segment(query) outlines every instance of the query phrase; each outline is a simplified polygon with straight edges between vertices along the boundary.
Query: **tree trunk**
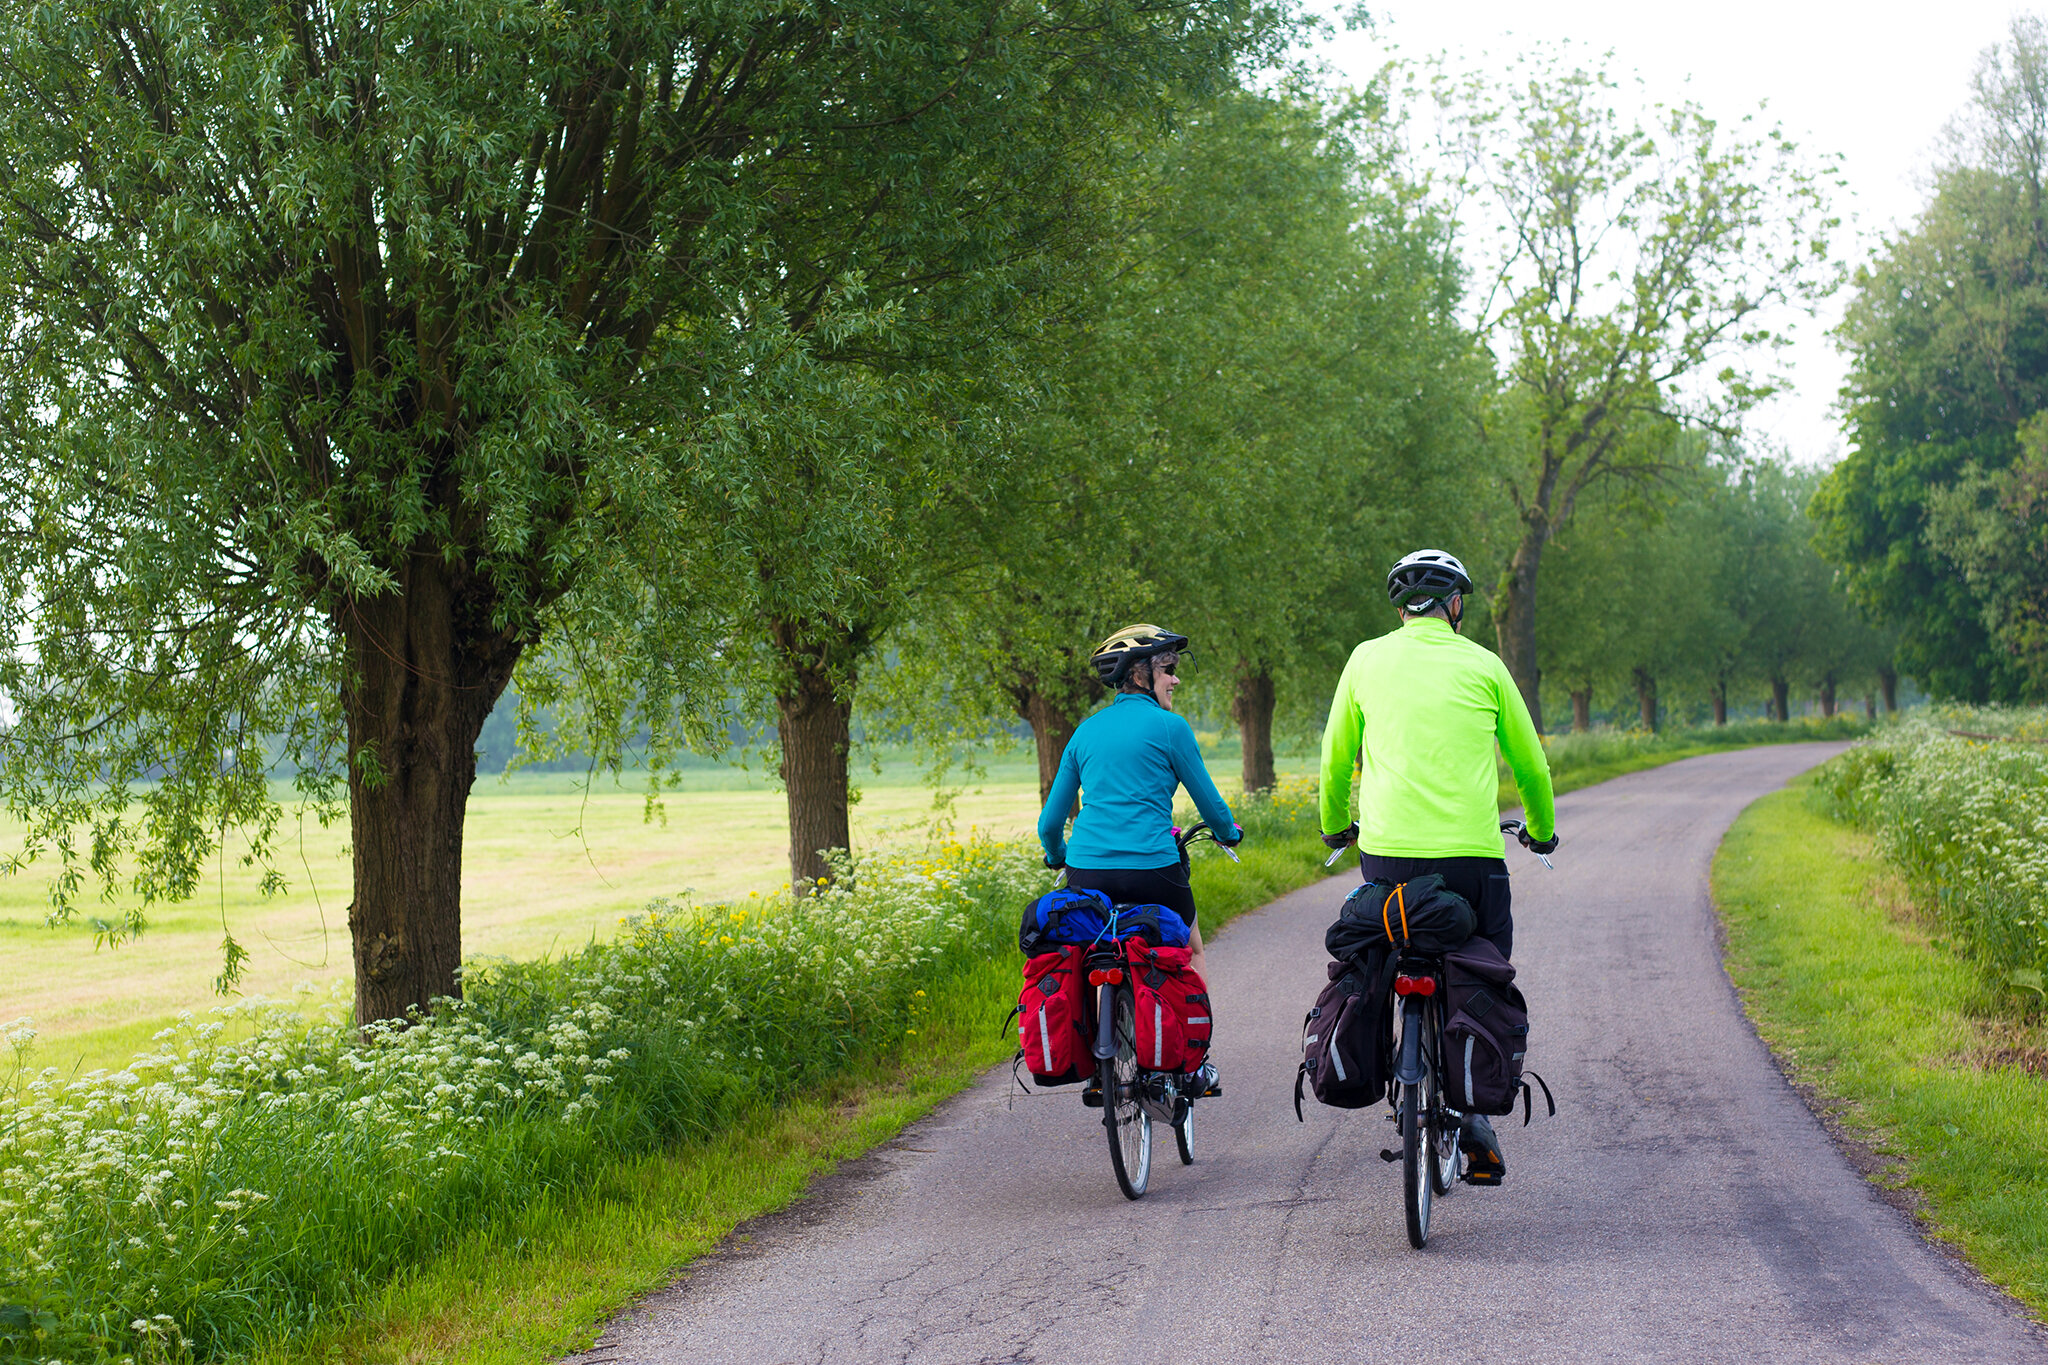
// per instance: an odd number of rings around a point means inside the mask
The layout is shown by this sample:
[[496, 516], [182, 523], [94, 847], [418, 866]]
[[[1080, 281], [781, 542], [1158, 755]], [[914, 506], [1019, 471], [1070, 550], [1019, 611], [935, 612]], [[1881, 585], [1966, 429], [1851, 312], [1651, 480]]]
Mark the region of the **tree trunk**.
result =
[[1710, 686], [1710, 701], [1714, 725], [1724, 727], [1727, 723], [1727, 687], [1725, 679], [1716, 679]]
[[783, 684], [776, 694], [781, 758], [780, 774], [784, 785], [790, 835], [789, 851], [792, 889], [800, 894], [830, 871], [823, 852], [850, 848], [850, 718], [861, 643], [858, 633], [831, 622], [801, 623], [782, 621], [771, 626], [771, 639], [785, 671]]
[[1779, 723], [1786, 723], [1789, 719], [1788, 699], [1789, 683], [1785, 678], [1774, 677], [1770, 679], [1771, 697], [1770, 718]]
[[1638, 695], [1640, 720], [1644, 728], [1654, 733], [1658, 727], [1658, 703], [1655, 676], [1646, 669], [1640, 667], [1633, 669], [1633, 677]]
[[1573, 728], [1576, 733], [1588, 733], [1591, 727], [1590, 710], [1591, 688], [1583, 688], [1570, 691], [1570, 698], [1573, 714]]
[[1244, 662], [1240, 664], [1232, 707], [1232, 716], [1240, 731], [1242, 746], [1242, 786], [1247, 794], [1273, 791], [1277, 783], [1272, 745], [1272, 724], [1275, 707], [1274, 683], [1269, 670]]
[[1897, 702], [1896, 698], [1898, 675], [1889, 665], [1878, 670], [1878, 677], [1885, 713], [1890, 714], [1897, 712]]
[[1877, 700], [1875, 692], [1865, 692], [1864, 699], [1867, 720], [1875, 721], [1877, 717]]
[[1041, 806], [1049, 796], [1064, 750], [1078, 723], [1077, 716], [1037, 690], [1032, 683], [1026, 682], [1012, 689], [1019, 715], [1032, 727], [1037, 760]]
[[1495, 596], [1497, 646], [1502, 659], [1516, 683], [1538, 732], [1544, 731], [1540, 692], [1540, 670], [1537, 657], [1535, 624], [1537, 575], [1546, 539], [1537, 528], [1527, 528]]
[[1821, 713], [1824, 718], [1831, 718], [1837, 713], [1836, 681], [1830, 677], [1822, 680], [1820, 694]]
[[415, 554], [398, 567], [399, 588], [389, 595], [347, 602], [335, 611], [335, 623], [346, 644], [349, 674], [340, 694], [347, 732], [354, 897], [348, 912], [355, 976], [355, 1015], [358, 1025], [402, 1017], [440, 997], [460, 997], [462, 852], [466, 803], [476, 772], [475, 743], [526, 642], [490, 624], [492, 596], [484, 585], [435, 554]]

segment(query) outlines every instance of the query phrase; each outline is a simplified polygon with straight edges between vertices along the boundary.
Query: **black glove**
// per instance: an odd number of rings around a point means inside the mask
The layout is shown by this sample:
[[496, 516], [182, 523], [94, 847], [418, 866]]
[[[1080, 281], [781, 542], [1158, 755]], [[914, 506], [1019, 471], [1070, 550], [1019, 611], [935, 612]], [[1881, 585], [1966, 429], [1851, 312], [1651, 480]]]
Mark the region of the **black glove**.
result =
[[1225, 847], [1234, 848], [1244, 840], [1244, 832], [1241, 825], [1234, 824], [1232, 837], [1226, 838], [1219, 838], [1215, 841]]
[[1530, 850], [1538, 854], [1547, 855], [1551, 853], [1559, 846], [1559, 835], [1554, 831], [1552, 836], [1546, 840], [1538, 841], [1528, 837], [1525, 832], [1523, 841]]
[[1325, 834], [1320, 837], [1325, 846], [1334, 850], [1348, 847], [1356, 843], [1360, 825], [1354, 820], [1345, 830], [1332, 834]]
[[1064, 866], [1063, 862], [1055, 862], [1050, 856], [1046, 856], [1042, 860], [1046, 868], [1050, 870], [1058, 870]]

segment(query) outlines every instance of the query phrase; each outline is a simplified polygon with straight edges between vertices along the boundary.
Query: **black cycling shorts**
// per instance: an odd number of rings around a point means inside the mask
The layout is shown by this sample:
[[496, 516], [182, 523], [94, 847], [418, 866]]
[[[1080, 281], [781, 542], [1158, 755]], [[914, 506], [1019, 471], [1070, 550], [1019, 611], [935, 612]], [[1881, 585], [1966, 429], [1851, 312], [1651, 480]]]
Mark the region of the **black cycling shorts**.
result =
[[1505, 859], [1472, 856], [1437, 858], [1406, 857], [1372, 854], [1360, 851], [1360, 865], [1366, 880], [1403, 881], [1432, 873], [1442, 875], [1446, 888], [1465, 898], [1473, 906], [1477, 919], [1477, 935], [1489, 939], [1505, 958], [1511, 958], [1513, 932], [1509, 875]]
[[1159, 904], [1174, 910], [1192, 927], [1196, 922], [1196, 909], [1191, 889], [1189, 866], [1184, 862], [1150, 869], [1067, 867], [1067, 885], [1073, 889], [1100, 891], [1117, 904]]

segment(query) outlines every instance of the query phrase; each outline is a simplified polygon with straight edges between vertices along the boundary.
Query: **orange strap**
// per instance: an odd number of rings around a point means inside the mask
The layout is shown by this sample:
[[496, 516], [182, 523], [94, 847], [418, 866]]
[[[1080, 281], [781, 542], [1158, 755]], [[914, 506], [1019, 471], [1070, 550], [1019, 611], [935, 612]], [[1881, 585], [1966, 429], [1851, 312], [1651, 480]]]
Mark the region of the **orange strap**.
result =
[[[1383, 904], [1383, 928], [1391, 944], [1398, 946], [1406, 943], [1409, 937], [1408, 924], [1406, 919], [1404, 887], [1406, 883], [1397, 883], [1394, 890]], [[1402, 923], [1402, 934], [1399, 940], [1394, 939], [1388, 914], [1388, 907], [1398, 902]]]

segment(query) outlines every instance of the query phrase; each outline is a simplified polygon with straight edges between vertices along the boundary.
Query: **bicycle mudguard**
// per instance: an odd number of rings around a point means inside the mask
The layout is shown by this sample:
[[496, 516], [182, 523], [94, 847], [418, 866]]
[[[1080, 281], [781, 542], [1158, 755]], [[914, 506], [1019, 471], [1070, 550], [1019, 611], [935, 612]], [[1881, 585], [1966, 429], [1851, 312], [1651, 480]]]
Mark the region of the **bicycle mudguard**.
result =
[[1106, 1060], [1116, 1056], [1116, 1045], [1113, 1033], [1114, 987], [1105, 984], [1097, 987], [1097, 1025], [1096, 1036], [1092, 1046], [1092, 1055], [1098, 1060]]
[[1422, 1013], [1421, 1003], [1417, 1000], [1404, 1008], [1401, 1051], [1395, 1069], [1395, 1081], [1400, 1084], [1419, 1084], [1423, 1078], [1421, 1052], [1422, 1030], [1420, 1017]]

